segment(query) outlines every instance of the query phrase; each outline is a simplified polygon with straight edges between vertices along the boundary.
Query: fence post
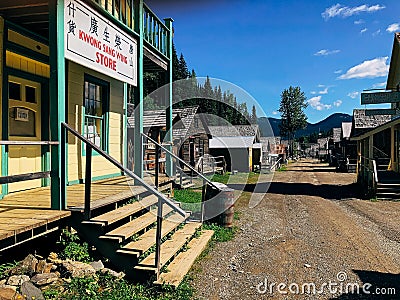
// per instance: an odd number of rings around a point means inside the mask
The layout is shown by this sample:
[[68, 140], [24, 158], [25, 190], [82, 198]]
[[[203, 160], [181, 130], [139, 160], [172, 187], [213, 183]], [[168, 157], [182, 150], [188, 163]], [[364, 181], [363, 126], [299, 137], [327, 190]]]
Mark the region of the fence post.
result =
[[89, 220], [91, 217], [90, 199], [91, 195], [91, 172], [92, 152], [92, 148], [90, 145], [86, 144], [86, 159], [85, 188], [85, 197], [84, 214], [85, 220]]
[[160, 148], [158, 144], [156, 144], [155, 147], [155, 186], [157, 190], [159, 186], [159, 169], [160, 167], [159, 162]]

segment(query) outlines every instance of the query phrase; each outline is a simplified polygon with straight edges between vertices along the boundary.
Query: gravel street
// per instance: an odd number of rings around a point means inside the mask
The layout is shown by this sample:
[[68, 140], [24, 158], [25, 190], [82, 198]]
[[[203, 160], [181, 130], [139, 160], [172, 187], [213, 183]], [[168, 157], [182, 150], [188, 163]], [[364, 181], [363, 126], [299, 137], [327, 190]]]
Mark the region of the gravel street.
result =
[[202, 299], [400, 299], [400, 202], [360, 200], [355, 174], [337, 173], [326, 165], [314, 160], [303, 160], [288, 165], [287, 171], [276, 172], [268, 192], [256, 207], [249, 208], [249, 197], [244, 197], [236, 203], [235, 210], [240, 212], [240, 219], [234, 222], [239, 230], [233, 241], [220, 243], [204, 258], [197, 264], [192, 272], [197, 298]]

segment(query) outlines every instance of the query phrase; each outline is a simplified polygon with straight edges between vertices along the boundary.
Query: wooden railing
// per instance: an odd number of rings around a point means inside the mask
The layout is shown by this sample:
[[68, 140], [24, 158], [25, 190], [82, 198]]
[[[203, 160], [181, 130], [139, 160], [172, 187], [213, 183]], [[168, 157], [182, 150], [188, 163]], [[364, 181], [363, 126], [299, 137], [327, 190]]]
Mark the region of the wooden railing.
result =
[[[182, 216], [186, 216], [186, 212], [183, 210], [169, 199], [134, 173], [126, 168], [122, 166], [122, 164], [84, 137], [74, 129], [65, 123], [62, 123], [62, 136], [66, 138], [68, 131], [86, 145], [85, 189], [84, 197], [85, 201], [84, 206], [84, 219], [89, 220], [91, 216], [91, 184], [92, 178], [91, 174], [92, 160], [92, 154], [93, 150], [96, 152], [123, 172], [127, 176], [135, 180], [135, 185], [139, 185], [143, 187], [158, 198], [158, 209], [157, 216], [155, 262], [155, 266], [157, 269], [157, 274], [160, 274], [160, 249], [162, 234], [162, 225], [163, 205], [166, 204], [179, 214]], [[66, 143], [61, 143], [61, 152], [65, 154]]]
[[204, 155], [199, 158], [199, 160], [196, 164], [195, 168], [200, 172], [203, 174], [211, 173], [213, 174], [219, 172], [220, 170], [222, 174], [226, 173], [226, 164], [225, 157], [223, 156], [216, 156], [216, 157], [209, 155]]
[[159, 19], [145, 3], [143, 6], [143, 28], [144, 40], [161, 53], [167, 57], [169, 57], [168, 48], [169, 35], [171, 34], [169, 29], [164, 23], [164, 22]]
[[[7, 184], [17, 182], [33, 180], [37, 179], [41, 179], [50, 178], [51, 174], [50, 170], [44, 171], [21, 174], [4, 176], [0, 176], [0, 184]], [[40, 146], [59, 145], [59, 142], [53, 141], [20, 141], [0, 140], [0, 146], [36, 146], [34, 145]]]
[[[155, 186], [157, 187], [159, 183], [159, 174], [160, 164], [159, 159], [161, 150], [165, 152], [166, 156], [166, 160], [170, 159], [176, 163], [173, 164], [174, 168], [174, 176], [177, 172], [179, 175], [178, 181], [179, 180], [181, 186], [184, 177], [189, 177], [192, 183], [193, 178], [199, 178], [202, 182], [202, 199], [200, 217], [200, 221], [203, 222], [204, 218], [204, 203], [206, 200], [206, 192], [207, 186], [209, 186], [216, 190], [220, 191], [220, 188], [216, 185], [209, 179], [186, 162], [177, 156], [172, 152], [159, 143], [154, 140], [142, 132], [142, 137], [147, 140], [147, 143], [154, 143], [156, 151], [155, 180]], [[188, 176], [181, 166], [181, 164], [190, 171]]]

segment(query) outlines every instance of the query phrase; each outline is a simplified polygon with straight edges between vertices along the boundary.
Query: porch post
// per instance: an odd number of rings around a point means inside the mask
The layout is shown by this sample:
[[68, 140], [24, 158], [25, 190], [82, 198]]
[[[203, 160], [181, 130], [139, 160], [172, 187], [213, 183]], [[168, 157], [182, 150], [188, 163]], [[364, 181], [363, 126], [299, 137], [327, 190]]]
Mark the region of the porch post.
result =
[[396, 145], [395, 139], [396, 135], [395, 134], [395, 129], [393, 125], [390, 129], [391, 129], [391, 163], [391, 170], [393, 171], [397, 171], [397, 163], [395, 166], [395, 159], [396, 155], [395, 151], [396, 151], [395, 145]]
[[[169, 34], [167, 44], [169, 57], [169, 61], [167, 75], [166, 77], [167, 79], [168, 88], [166, 92], [166, 131], [165, 142], [169, 144], [166, 146], [168, 150], [172, 152], [173, 150], [172, 144], [173, 140], [172, 128], [173, 126], [172, 122], [173, 108], [173, 76], [172, 50], [173, 36], [173, 18], [168, 18], [164, 19], [165, 23], [169, 30]], [[167, 175], [171, 177], [174, 176], [173, 171], [173, 160], [171, 156], [167, 154], [166, 159], [166, 168], [165, 170]]]
[[[61, 144], [61, 122], [65, 122], [65, 104], [66, 100], [65, 93], [65, 84], [66, 80], [65, 71], [64, 44], [64, 0], [51, 0], [49, 3], [49, 34], [50, 56], [50, 134], [51, 141], [59, 141]], [[66, 205], [65, 184], [66, 177], [65, 171], [66, 161], [61, 161], [61, 145], [51, 145], [51, 208], [56, 210], [65, 209]]]
[[143, 34], [143, 0], [135, 0], [135, 25], [136, 31], [139, 35], [138, 44], [138, 52], [137, 63], [138, 71], [137, 86], [135, 90], [134, 105], [135, 103], [134, 116], [134, 173], [141, 178], [143, 178], [143, 147], [142, 143], [143, 123], [143, 101], [144, 97], [143, 82], [143, 73], [144, 69], [143, 64], [144, 58], [143, 60], [144, 53], [143, 49], [144, 45]]

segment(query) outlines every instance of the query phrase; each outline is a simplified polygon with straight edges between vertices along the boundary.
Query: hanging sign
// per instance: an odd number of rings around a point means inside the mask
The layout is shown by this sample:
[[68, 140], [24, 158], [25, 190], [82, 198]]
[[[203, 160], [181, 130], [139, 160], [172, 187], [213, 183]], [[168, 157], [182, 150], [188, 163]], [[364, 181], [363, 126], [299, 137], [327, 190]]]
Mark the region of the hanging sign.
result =
[[361, 103], [362, 105], [367, 104], [374, 104], [389, 103], [393, 103], [400, 102], [400, 92], [395, 91], [393, 92], [377, 92], [365, 93], [361, 93]]
[[64, 30], [65, 58], [109, 76], [132, 85], [137, 86], [137, 42], [128, 34], [101, 15], [88, 5], [78, 0], [66, 0], [64, 6]]

